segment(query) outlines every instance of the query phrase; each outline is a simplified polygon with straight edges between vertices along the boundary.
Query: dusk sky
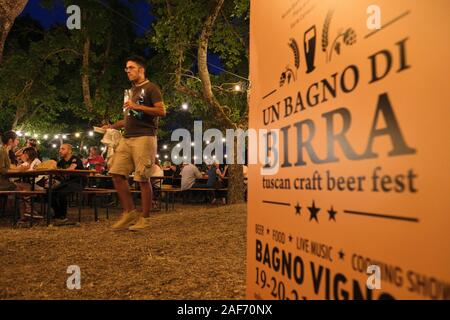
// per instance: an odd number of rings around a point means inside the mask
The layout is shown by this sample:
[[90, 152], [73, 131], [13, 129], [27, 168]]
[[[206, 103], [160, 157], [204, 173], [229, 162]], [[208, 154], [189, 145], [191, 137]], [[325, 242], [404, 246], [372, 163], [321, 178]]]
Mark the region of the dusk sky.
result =
[[[62, 1], [60, 0], [54, 0], [54, 7], [51, 9], [47, 9], [41, 6], [40, 0], [30, 0], [21, 15], [26, 15], [28, 14], [35, 19], [39, 21], [46, 29], [55, 23], [65, 23], [67, 17], [66, 10]], [[141, 36], [144, 32], [144, 28], [148, 29], [154, 18], [151, 14], [149, 2], [145, 0], [141, 0], [132, 6], [127, 0], [122, 0], [121, 2], [131, 7], [134, 15], [136, 24], [142, 26], [143, 28], [135, 26], [136, 32]], [[106, 6], [104, 10], [108, 10]]]
[[[63, 1], [59, 0], [53, 0], [54, 4], [53, 8], [49, 9], [43, 7], [40, 0], [29, 0], [27, 5], [20, 16], [29, 15], [40, 22], [45, 29], [56, 23], [65, 24], [67, 18], [66, 9], [64, 6]], [[135, 21], [134, 30], [140, 36], [144, 36], [145, 31], [149, 29], [151, 24], [155, 20], [151, 13], [151, 6], [147, 0], [141, 0], [132, 5], [126, 0], [121, 0], [121, 2], [129, 6], [132, 10], [135, 18], [134, 23]], [[214, 66], [223, 67], [218, 56], [209, 53], [209, 69], [212, 74], [217, 74], [221, 73], [220, 69], [215, 68]], [[108, 10], [106, 6], [104, 10]], [[121, 18], [118, 14], [117, 18]], [[96, 1], [98, 0], [91, 0]]]

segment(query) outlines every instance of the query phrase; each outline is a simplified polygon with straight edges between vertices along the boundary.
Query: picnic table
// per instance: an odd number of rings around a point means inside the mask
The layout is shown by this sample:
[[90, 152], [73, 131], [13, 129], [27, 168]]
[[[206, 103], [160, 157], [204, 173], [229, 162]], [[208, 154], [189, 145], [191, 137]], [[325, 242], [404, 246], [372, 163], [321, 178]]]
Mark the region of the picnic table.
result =
[[[47, 225], [51, 224], [50, 223], [51, 217], [51, 208], [53, 188], [53, 181], [56, 176], [66, 175], [77, 176], [90, 176], [95, 174], [97, 172], [94, 170], [77, 170], [55, 169], [45, 170], [19, 171], [11, 171], [5, 174], [10, 178], [30, 178], [32, 191], [36, 190], [35, 189], [35, 181], [36, 177], [41, 176], [48, 176], [49, 182], [49, 186], [47, 190], [48, 201], [47, 212], [46, 211]], [[80, 183], [82, 186], [82, 179], [80, 179]]]

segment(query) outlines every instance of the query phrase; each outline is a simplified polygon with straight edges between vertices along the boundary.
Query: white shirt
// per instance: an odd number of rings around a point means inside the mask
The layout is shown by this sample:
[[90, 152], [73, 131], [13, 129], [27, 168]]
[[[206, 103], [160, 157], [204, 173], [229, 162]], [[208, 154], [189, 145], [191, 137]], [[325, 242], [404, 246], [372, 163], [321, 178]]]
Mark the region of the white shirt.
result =
[[196, 166], [192, 164], [186, 164], [181, 171], [180, 175], [182, 176], [181, 183], [181, 190], [187, 190], [191, 188], [194, 185], [196, 178], [202, 178], [203, 176], [202, 174]]
[[41, 164], [41, 161], [37, 158], [35, 159], [31, 162], [31, 165], [29, 162], [25, 162], [19, 165], [21, 166], [18, 167], [22, 167], [29, 166], [29, 169], [26, 171], [31, 171], [35, 170], [38, 165]]

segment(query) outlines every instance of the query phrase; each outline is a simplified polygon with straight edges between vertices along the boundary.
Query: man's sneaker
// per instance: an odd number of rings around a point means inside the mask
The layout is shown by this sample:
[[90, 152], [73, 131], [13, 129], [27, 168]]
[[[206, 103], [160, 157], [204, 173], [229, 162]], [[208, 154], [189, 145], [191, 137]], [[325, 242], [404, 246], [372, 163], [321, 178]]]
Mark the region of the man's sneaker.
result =
[[130, 226], [135, 223], [139, 216], [139, 212], [135, 210], [131, 210], [133, 211], [123, 213], [122, 217], [111, 227], [115, 230], [121, 230], [126, 229]]
[[45, 218], [41, 215], [35, 212], [31, 214], [29, 213], [25, 213], [24, 216], [27, 217], [31, 217], [35, 219], [41, 219]]
[[139, 231], [144, 230], [150, 227], [150, 218], [148, 218], [140, 217], [138, 221], [133, 225], [128, 228], [131, 231]]

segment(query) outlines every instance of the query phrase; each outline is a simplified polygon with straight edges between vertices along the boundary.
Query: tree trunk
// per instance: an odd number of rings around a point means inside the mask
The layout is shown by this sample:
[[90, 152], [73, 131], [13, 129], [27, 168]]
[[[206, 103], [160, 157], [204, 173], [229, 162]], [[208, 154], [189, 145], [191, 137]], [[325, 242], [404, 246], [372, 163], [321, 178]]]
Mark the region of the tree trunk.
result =
[[238, 145], [236, 140], [234, 144], [234, 149], [233, 164], [229, 165], [228, 170], [228, 202], [231, 204], [243, 203], [245, 201], [244, 192], [245, 194], [244, 185], [243, 165], [238, 163]]
[[[215, 113], [216, 119], [223, 129], [236, 129], [237, 127], [235, 123], [229, 118], [225, 111], [228, 107], [222, 106], [216, 98], [212, 90], [212, 85], [207, 63], [207, 58], [209, 38], [211, 36], [214, 25], [224, 3], [224, 0], [217, 0], [216, 4], [210, 14], [207, 18], [203, 26], [202, 32], [199, 39], [198, 54], [198, 64], [199, 74], [202, 84], [202, 88], [203, 98]], [[228, 200], [230, 204], [242, 203], [244, 200], [244, 187], [243, 170], [242, 165], [237, 165], [237, 144], [235, 144], [234, 160], [234, 164], [229, 166], [228, 193]]]
[[245, 194], [244, 185], [243, 165], [233, 164], [228, 167], [228, 202], [231, 204], [243, 203], [245, 201], [244, 192]]
[[83, 94], [83, 100], [88, 112], [90, 113], [93, 111], [93, 107], [91, 97], [90, 87], [89, 74], [89, 65], [90, 43], [90, 38], [87, 36], [84, 43], [83, 55], [82, 68], [82, 77], [81, 75]]
[[202, 96], [206, 103], [210, 106], [212, 111], [215, 113], [216, 121], [226, 128], [236, 128], [235, 124], [231, 120], [225, 112], [229, 108], [220, 104], [217, 100], [212, 90], [212, 85], [207, 63], [207, 58], [209, 38], [211, 36], [215, 22], [223, 6], [224, 0], [217, 0], [216, 4], [204, 24], [199, 40], [198, 50], [197, 54], [198, 58], [198, 62], [199, 76], [202, 83]]
[[5, 41], [13, 25], [16, 18], [23, 10], [28, 1], [26, 0], [13, 0], [15, 1], [7, 0], [0, 0], [0, 65], [2, 60]]

